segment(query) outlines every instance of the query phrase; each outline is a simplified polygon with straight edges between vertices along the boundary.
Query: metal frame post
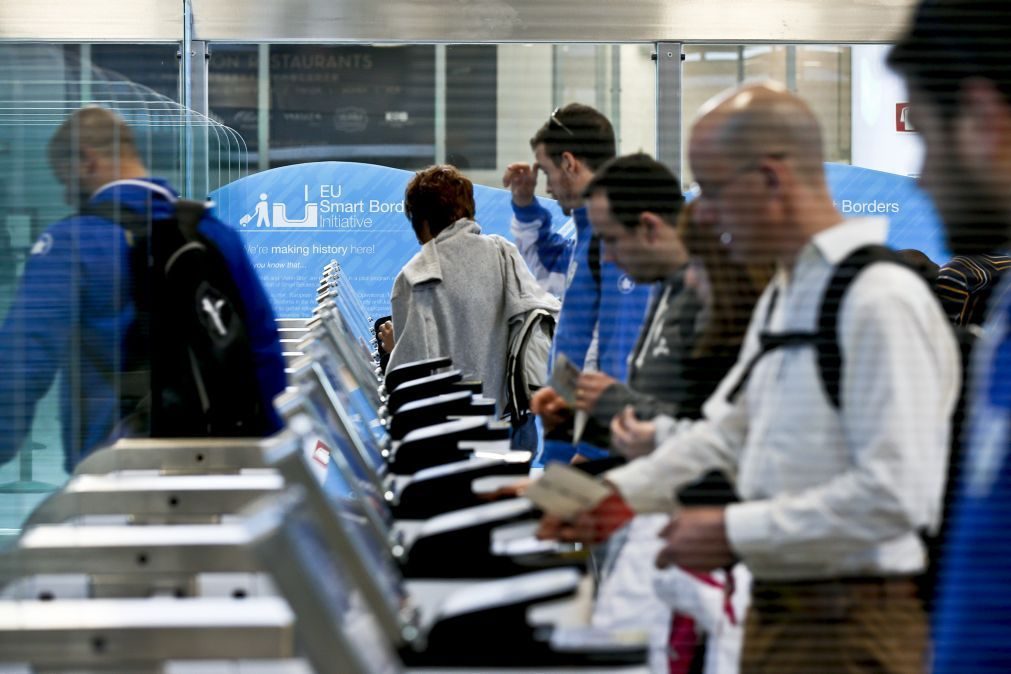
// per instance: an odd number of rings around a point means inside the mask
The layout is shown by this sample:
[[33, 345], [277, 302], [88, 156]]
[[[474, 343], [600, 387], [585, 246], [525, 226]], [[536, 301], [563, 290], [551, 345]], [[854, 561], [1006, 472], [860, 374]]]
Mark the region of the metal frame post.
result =
[[206, 198], [209, 192], [208, 141], [208, 66], [210, 54], [207, 41], [195, 39], [194, 18], [192, 0], [183, 0], [183, 36], [180, 52], [180, 101], [182, 105], [182, 186], [183, 195], [190, 198]]
[[258, 49], [257, 102], [257, 148], [258, 170], [263, 171], [270, 169], [270, 159], [269, 155], [270, 143], [270, 110], [271, 94], [270, 71], [270, 44], [259, 44]]
[[682, 42], [661, 42], [656, 44], [657, 54], [657, 75], [656, 79], [657, 95], [656, 137], [657, 141], [656, 153], [658, 160], [666, 164], [683, 184], [682, 95]]
[[442, 164], [446, 163], [447, 123], [447, 45], [438, 43], [435, 47], [435, 68], [434, 114], [435, 164]]

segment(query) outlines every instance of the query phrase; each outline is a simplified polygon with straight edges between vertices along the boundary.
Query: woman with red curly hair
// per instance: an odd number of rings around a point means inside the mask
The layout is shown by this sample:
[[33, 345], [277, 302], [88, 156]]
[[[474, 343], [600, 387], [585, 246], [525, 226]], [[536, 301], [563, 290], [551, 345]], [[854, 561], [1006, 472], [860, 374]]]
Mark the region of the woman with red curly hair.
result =
[[391, 295], [394, 343], [388, 367], [432, 357], [448, 356], [465, 375], [482, 381], [484, 395], [497, 399], [500, 411], [506, 399], [505, 378], [510, 322], [539, 307], [557, 315], [560, 303], [539, 286], [513, 244], [496, 235], [483, 235], [475, 217], [472, 182], [451, 165], [438, 165], [417, 172], [405, 190], [405, 212], [422, 247], [397, 276]]

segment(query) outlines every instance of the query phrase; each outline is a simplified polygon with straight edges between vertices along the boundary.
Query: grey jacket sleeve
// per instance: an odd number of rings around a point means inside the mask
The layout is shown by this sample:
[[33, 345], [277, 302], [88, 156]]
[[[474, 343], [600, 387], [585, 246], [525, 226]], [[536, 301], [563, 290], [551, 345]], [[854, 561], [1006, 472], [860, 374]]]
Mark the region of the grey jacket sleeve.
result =
[[391, 296], [392, 320], [394, 328], [394, 348], [390, 356], [387, 368], [391, 369], [399, 365], [426, 357], [427, 348], [424, 322], [414, 304], [417, 298], [414, 297], [411, 285], [402, 273], [396, 278]]

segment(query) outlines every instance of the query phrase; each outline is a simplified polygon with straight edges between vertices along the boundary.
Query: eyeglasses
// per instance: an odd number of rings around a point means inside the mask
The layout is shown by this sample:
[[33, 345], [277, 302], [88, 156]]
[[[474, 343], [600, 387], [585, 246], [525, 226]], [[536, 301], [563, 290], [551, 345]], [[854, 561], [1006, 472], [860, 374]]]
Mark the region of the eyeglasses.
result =
[[564, 131], [571, 136], [575, 136], [574, 132], [559, 119], [558, 115], [562, 108], [558, 107], [553, 110], [550, 116], [550, 123], [555, 125]]
[[739, 166], [725, 179], [718, 183], [693, 183], [690, 188], [690, 193], [693, 197], [713, 201], [718, 200], [725, 189], [732, 185], [741, 176], [761, 168], [763, 162], [767, 159], [782, 160], [789, 156], [785, 153], [776, 153], [766, 155], [758, 159]]

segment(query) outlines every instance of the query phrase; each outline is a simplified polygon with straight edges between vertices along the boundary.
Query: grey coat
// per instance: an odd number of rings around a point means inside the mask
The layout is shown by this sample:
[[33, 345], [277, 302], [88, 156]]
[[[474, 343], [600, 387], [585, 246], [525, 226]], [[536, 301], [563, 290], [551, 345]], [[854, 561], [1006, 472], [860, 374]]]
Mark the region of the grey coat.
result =
[[416, 360], [440, 356], [451, 356], [455, 368], [461, 369], [466, 376], [482, 380], [484, 395], [497, 398], [500, 412], [505, 400], [505, 373], [511, 321], [520, 318], [532, 309], [543, 308], [557, 316], [560, 303], [539, 286], [513, 244], [498, 236], [481, 234], [479, 224], [467, 219], [461, 219], [441, 232], [411, 259], [396, 278], [391, 296], [395, 341], [388, 368]]

